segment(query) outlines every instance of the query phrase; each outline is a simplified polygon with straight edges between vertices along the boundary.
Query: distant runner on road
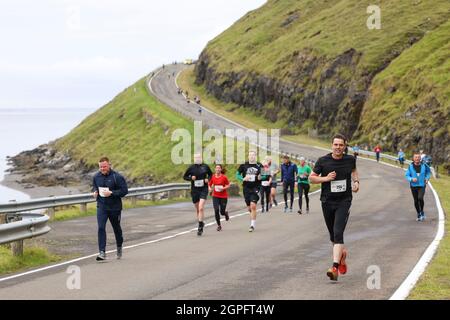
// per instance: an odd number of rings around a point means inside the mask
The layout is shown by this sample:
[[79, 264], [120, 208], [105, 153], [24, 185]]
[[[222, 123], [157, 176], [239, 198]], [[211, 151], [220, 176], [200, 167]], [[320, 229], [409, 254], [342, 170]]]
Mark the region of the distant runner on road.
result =
[[222, 230], [220, 215], [225, 216], [226, 221], [229, 221], [229, 216], [226, 210], [228, 197], [227, 190], [230, 186], [230, 183], [228, 179], [225, 175], [225, 170], [221, 164], [216, 164], [215, 169], [215, 173], [210, 180], [208, 184], [210, 194], [212, 191], [213, 204], [217, 226], [217, 232]]
[[304, 157], [300, 157], [300, 164], [298, 167], [297, 165], [298, 171], [297, 175], [298, 179], [298, 192], [299, 198], [298, 202], [299, 204], [299, 208], [298, 213], [302, 215], [302, 198], [304, 192], [306, 204], [306, 213], [309, 213], [309, 193], [310, 187], [309, 180], [309, 176], [312, 172], [310, 167], [306, 162]]
[[285, 155], [283, 158], [283, 163], [281, 166], [281, 181], [283, 184], [283, 192], [285, 204], [284, 211], [286, 214], [288, 209], [288, 205], [287, 194], [289, 188], [290, 196], [290, 202], [289, 211], [292, 212], [293, 202], [294, 202], [295, 184], [297, 177], [297, 165], [291, 162], [289, 155]]
[[243, 164], [241, 164], [236, 173], [236, 177], [239, 181], [243, 182], [243, 193], [248, 210], [250, 214], [251, 220], [251, 224], [249, 228], [249, 232], [253, 232], [255, 230], [256, 220], [256, 207], [259, 200], [259, 194], [261, 182], [261, 164], [256, 162], [256, 151], [249, 151], [248, 161]]
[[212, 176], [212, 172], [208, 165], [203, 163], [201, 154], [194, 154], [194, 164], [189, 167], [184, 174], [183, 179], [191, 182], [191, 197], [196, 209], [196, 214], [198, 222], [198, 230], [197, 235], [200, 236], [203, 234], [204, 221], [204, 206], [207, 198], [208, 192], [208, 183]]
[[424, 196], [425, 192], [430, 176], [431, 171], [428, 165], [422, 162], [420, 153], [415, 152], [413, 156], [413, 163], [410, 164], [405, 174], [406, 179], [410, 182], [410, 186], [414, 201], [414, 205], [416, 209], [417, 213], [417, 217], [416, 221], [425, 221], [424, 204]]
[[271, 157], [267, 156], [265, 159], [269, 165], [270, 171], [272, 177], [271, 186], [270, 206], [271, 208], [273, 204], [276, 206], [278, 205], [276, 198], [277, 178], [277, 174], [280, 172], [279, 167], [275, 162], [273, 162]]

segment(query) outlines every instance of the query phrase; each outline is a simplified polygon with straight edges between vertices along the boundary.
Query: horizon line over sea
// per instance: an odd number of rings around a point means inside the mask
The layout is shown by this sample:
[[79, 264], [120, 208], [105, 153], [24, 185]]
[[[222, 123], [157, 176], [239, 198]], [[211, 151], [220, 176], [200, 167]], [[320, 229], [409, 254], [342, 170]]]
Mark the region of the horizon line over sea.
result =
[[[8, 169], [6, 157], [16, 155], [20, 152], [33, 149], [63, 136], [68, 133], [90, 114], [96, 111], [99, 108], [89, 108], [83, 107], [77, 108], [55, 107], [44, 108], [40, 107], [12, 108], [0, 107], [0, 139], [1, 143], [0, 154], [0, 181], [3, 181], [6, 169]], [[0, 185], [0, 203], [6, 203], [12, 200], [21, 201], [31, 198], [25, 193]]]

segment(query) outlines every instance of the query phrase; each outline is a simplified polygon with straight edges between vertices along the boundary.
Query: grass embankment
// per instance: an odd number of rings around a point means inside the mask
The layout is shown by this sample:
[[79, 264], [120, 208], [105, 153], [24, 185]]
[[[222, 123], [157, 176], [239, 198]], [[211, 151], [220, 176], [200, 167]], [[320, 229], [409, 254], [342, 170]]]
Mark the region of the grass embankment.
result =
[[34, 247], [24, 248], [24, 252], [23, 256], [19, 257], [13, 256], [9, 246], [5, 245], [0, 245], [0, 275], [7, 274], [24, 270], [31, 268], [63, 260], [63, 257], [49, 253], [47, 249], [40, 247]]
[[123, 173], [126, 177], [139, 183], [146, 183], [153, 182], [157, 184], [170, 181], [179, 181], [186, 167], [185, 165], [174, 165], [171, 160], [171, 149], [178, 143], [171, 140], [172, 132], [179, 128], [184, 128], [193, 134], [193, 123], [159, 102], [153, 97], [149, 95], [146, 89], [145, 79], [143, 78], [119, 94], [110, 102], [88, 117], [78, 126], [65, 136], [57, 141], [56, 146], [59, 150], [68, 151], [74, 159], [82, 161], [93, 168], [97, 167], [98, 159], [105, 154], [110, 158], [115, 169]]
[[450, 31], [450, 20], [438, 28], [430, 32], [420, 41], [412, 47], [406, 50], [385, 69], [374, 78], [370, 90], [369, 98], [364, 107], [359, 128], [356, 135], [360, 137], [360, 142], [370, 142], [385, 139], [385, 148], [395, 149], [396, 145], [403, 145], [403, 140], [412, 135], [419, 137], [425, 133], [435, 138], [439, 138], [450, 135], [450, 124], [448, 120], [450, 112], [450, 42], [448, 38]]
[[[432, 184], [439, 195], [442, 206], [446, 214], [445, 231], [445, 236], [441, 241], [436, 254], [432, 261], [420, 279], [418, 283], [411, 293], [408, 299], [427, 300], [450, 300], [450, 225], [447, 214], [450, 212], [450, 177], [441, 175], [441, 178], [437, 179], [432, 179]], [[426, 191], [431, 193], [431, 190]]]
[[[449, 32], [450, 2], [446, 0], [427, 1], [419, 0], [376, 1], [346, 0], [335, 1], [319, 0], [290, 0], [280, 1], [270, 0], [261, 7], [248, 13], [229, 28], [208, 43], [204, 51], [208, 68], [214, 72], [214, 84], [228, 90], [241, 89], [244, 101], [247, 95], [254, 96], [261, 88], [252, 86], [255, 77], [271, 79], [292, 89], [301, 89], [289, 96], [289, 92], [277, 93], [276, 106], [271, 99], [262, 107], [255, 102], [249, 109], [258, 107], [268, 118], [277, 119], [280, 128], [287, 128], [295, 133], [307, 133], [312, 129], [317, 128], [329, 135], [353, 126], [356, 130], [354, 137], [360, 143], [375, 145], [380, 142], [384, 150], [395, 151], [402, 147], [409, 157], [418, 144], [431, 153], [448, 154], [448, 139], [450, 135], [449, 114], [450, 85]], [[360, 92], [364, 105], [351, 108], [353, 97], [349, 93], [336, 110], [330, 107], [333, 101], [327, 101], [327, 91], [340, 90], [351, 92]], [[381, 16], [381, 29], [369, 30], [366, 23], [371, 15], [367, 10], [370, 5], [378, 5]], [[333, 118], [321, 122], [321, 114], [315, 111], [328, 109], [336, 112]], [[295, 127], [282, 121], [289, 118], [294, 119]], [[279, 101], [290, 99], [291, 106], [282, 105]], [[237, 114], [252, 115], [237, 108]], [[355, 52], [351, 57], [344, 53]]]
[[[363, 53], [357, 72], [378, 70], [387, 60], [408, 47], [412, 37], [419, 37], [447, 20], [450, 5], [447, 0], [423, 1], [400, 0], [387, 2], [378, 0], [374, 1], [348, 0], [335, 1], [319, 0], [289, 0], [281, 1], [269, 0], [265, 5], [248, 13], [229, 28], [208, 43], [206, 50], [210, 57], [211, 66], [219, 73], [243, 71], [268, 75], [283, 79], [292, 72], [293, 62], [296, 52], [315, 51], [317, 56], [336, 57], [351, 48]], [[365, 22], [370, 18], [366, 8], [371, 5], [377, 5], [381, 10], [381, 30], [369, 30]], [[344, 77], [351, 77], [353, 74], [345, 74], [346, 70], [342, 70]]]

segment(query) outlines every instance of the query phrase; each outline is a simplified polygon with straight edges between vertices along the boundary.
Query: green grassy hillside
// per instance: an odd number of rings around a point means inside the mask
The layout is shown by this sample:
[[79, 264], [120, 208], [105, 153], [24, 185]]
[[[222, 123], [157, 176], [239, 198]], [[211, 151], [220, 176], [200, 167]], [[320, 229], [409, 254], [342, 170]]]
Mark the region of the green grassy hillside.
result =
[[[417, 148], [424, 149], [439, 163], [449, 163], [448, 113], [449, 103], [448, 85], [450, 77], [449, 67], [448, 24], [450, 13], [450, 0], [401, 0], [391, 1], [341, 0], [334, 1], [319, 0], [270, 0], [262, 7], [247, 14], [220, 35], [210, 41], [200, 56], [195, 71], [197, 84], [205, 87], [206, 91], [225, 103], [231, 102], [257, 113], [274, 123], [287, 123], [292, 133], [309, 133], [326, 139], [335, 132], [341, 132], [369, 146], [381, 143], [384, 149], [394, 152], [400, 147], [409, 152]], [[366, 23], [371, 13], [367, 13], [368, 5], [379, 5], [381, 12], [381, 29], [369, 30]], [[406, 134], [410, 131], [419, 132], [414, 134]]]
[[[147, 185], [174, 182], [184, 182], [182, 176], [188, 166], [187, 164], [173, 164], [171, 157], [172, 148], [180, 142], [170, 140], [175, 129], [185, 129], [189, 131], [192, 139], [191, 147], [194, 151], [194, 123], [161, 103], [153, 96], [147, 92], [146, 82], [143, 78], [119, 94], [110, 102], [85, 119], [82, 123], [65, 136], [56, 141], [55, 146], [59, 152], [70, 155], [73, 160], [80, 162], [86, 167], [95, 170], [98, 165], [98, 159], [105, 155], [109, 157], [115, 169], [124, 174], [132, 185]], [[236, 182], [234, 175], [237, 164], [228, 164], [224, 167], [231, 172], [227, 175], [232, 182]], [[234, 158], [237, 159], [237, 148], [249, 148], [247, 144], [242, 145], [242, 141], [234, 144]], [[203, 147], [210, 146], [210, 142], [204, 140]], [[221, 156], [225, 157], [227, 151], [225, 147]]]
[[100, 156], [106, 155], [110, 158], [115, 168], [121, 172], [125, 173], [128, 179], [141, 183], [160, 183], [164, 181], [178, 181], [186, 168], [186, 165], [173, 165], [171, 159], [171, 148], [178, 143], [171, 141], [172, 131], [178, 128], [184, 128], [193, 133], [193, 123], [159, 102], [147, 93], [145, 85], [145, 79], [141, 79], [118, 95], [110, 102], [88, 117], [77, 127], [56, 142], [57, 149], [65, 152], [69, 152], [73, 159], [81, 161], [89, 167], [96, 167]]
[[[362, 142], [370, 142], [384, 140], [386, 145], [394, 149], [401, 147], [408, 147], [412, 136], [412, 141], [421, 141], [424, 135], [430, 137], [429, 141], [423, 145], [423, 149], [429, 149], [433, 146], [449, 153], [449, 146], [436, 143], [436, 138], [443, 138], [450, 135], [450, 20], [438, 28], [430, 32], [414, 46], [406, 50], [385, 69], [375, 77], [370, 88], [369, 97], [364, 107], [357, 136], [361, 136]], [[390, 128], [397, 128], [391, 131]], [[444, 138], [439, 141], [446, 141]]]
[[[220, 35], [208, 43], [206, 51], [211, 56], [211, 66], [221, 72], [229, 70], [237, 72], [242, 70], [275, 76], [284, 78], [292, 69], [293, 58], [296, 52], [311, 50], [326, 58], [333, 58], [352, 48], [362, 53], [361, 60], [357, 67], [369, 73], [379, 69], [394, 56], [398, 54], [413, 41], [446, 21], [449, 17], [450, 3], [446, 0], [424, 1], [420, 0], [375, 1], [357, 0], [286, 0], [280, 1], [270, 0], [263, 7], [249, 13]], [[368, 5], [379, 5], [381, 9], [381, 30], [369, 30], [365, 24], [369, 16], [366, 11]]]

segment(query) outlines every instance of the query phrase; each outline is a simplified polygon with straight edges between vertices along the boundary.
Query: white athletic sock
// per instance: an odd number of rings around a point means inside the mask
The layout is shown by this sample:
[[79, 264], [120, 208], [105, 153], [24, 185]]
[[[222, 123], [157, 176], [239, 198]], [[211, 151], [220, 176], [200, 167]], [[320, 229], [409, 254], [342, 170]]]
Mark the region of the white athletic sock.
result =
[[251, 220], [251, 226], [255, 228], [256, 220]]

